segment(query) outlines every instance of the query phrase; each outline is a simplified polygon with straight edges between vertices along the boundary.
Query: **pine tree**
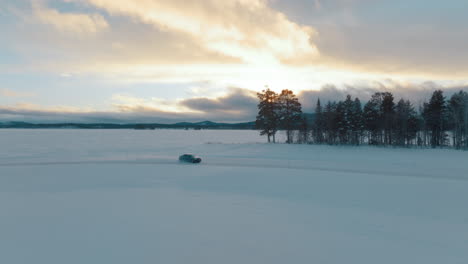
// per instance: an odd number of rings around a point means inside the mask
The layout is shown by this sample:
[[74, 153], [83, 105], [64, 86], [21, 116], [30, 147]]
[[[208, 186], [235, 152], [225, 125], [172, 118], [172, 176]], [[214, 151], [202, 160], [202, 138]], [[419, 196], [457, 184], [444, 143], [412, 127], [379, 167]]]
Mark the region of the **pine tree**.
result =
[[300, 103], [298, 99], [292, 91], [288, 90], [283, 90], [278, 97], [278, 114], [280, 125], [286, 131], [287, 139], [287, 143], [289, 144], [293, 142], [293, 133], [294, 129], [298, 127], [298, 124], [301, 119], [302, 115], [302, 108]]
[[381, 144], [382, 140], [381, 139], [381, 127], [382, 129], [381, 108], [382, 100], [381, 93], [375, 93], [371, 98], [366, 104], [363, 111], [364, 119], [364, 125], [369, 134], [368, 137], [368, 143], [372, 145], [376, 145]]
[[353, 125], [352, 127], [353, 135], [352, 143], [356, 145], [357, 145], [361, 144], [362, 138], [362, 134], [364, 129], [363, 118], [362, 106], [360, 101], [359, 98], [355, 98], [353, 105], [351, 121]]
[[444, 145], [446, 139], [446, 135], [444, 131], [446, 119], [446, 105], [445, 98], [442, 90], [438, 90], [433, 93], [429, 103], [425, 105], [424, 110], [424, 114], [425, 122], [430, 132], [431, 140], [431, 145], [433, 148]]
[[340, 144], [347, 144], [348, 121], [347, 120], [346, 115], [346, 111], [345, 107], [344, 102], [341, 101], [336, 104], [335, 114], [335, 122], [338, 138]]
[[309, 143], [309, 126], [307, 118], [304, 115], [300, 120], [299, 124], [299, 128], [298, 143], [305, 144]]
[[328, 102], [325, 108], [324, 115], [324, 120], [326, 139], [327, 144], [331, 144], [329, 145], [335, 144], [336, 135], [337, 133], [337, 129], [338, 125], [336, 123], [336, 115], [337, 117], [336, 108], [336, 103], [334, 102]]
[[453, 95], [447, 103], [441, 90], [434, 91], [429, 102], [420, 105], [418, 112], [410, 101], [402, 99], [395, 105], [393, 96], [390, 92], [374, 93], [363, 109], [359, 98], [352, 99], [349, 94], [344, 101], [334, 102], [328, 102], [323, 108], [320, 99], [317, 100], [314, 123], [309, 123], [306, 115], [302, 115], [301, 103], [291, 90], [283, 90], [279, 95], [269, 89], [258, 93], [259, 102], [258, 106], [259, 112], [256, 122], [257, 128], [261, 129], [261, 135], [267, 135], [269, 143], [272, 136], [275, 143], [275, 135], [279, 129], [285, 129], [287, 138], [286, 143], [291, 143], [295, 140], [300, 143], [308, 143], [349, 144], [358, 145], [362, 143], [407, 146], [415, 145], [422, 146], [432, 145], [432, 147], [445, 146], [450, 144], [447, 131], [451, 129], [453, 146], [458, 149], [463, 148], [468, 149], [468, 92], [461, 91]]
[[381, 110], [384, 132], [384, 144], [387, 145], [392, 145], [393, 141], [392, 136], [393, 132], [393, 128], [395, 109], [394, 99], [393, 95], [389, 92], [386, 92], [381, 94], [382, 98]]
[[348, 96], [347, 94], [346, 100], [342, 103], [343, 109], [343, 115], [342, 119], [343, 126], [342, 131], [343, 129], [343, 137], [344, 143], [349, 143], [353, 144], [354, 125], [354, 102], [349, 94]]
[[468, 147], [467, 141], [468, 119], [468, 92], [461, 91], [453, 95], [449, 101], [448, 105], [450, 117], [450, 125], [452, 129], [453, 143], [454, 147], [458, 149]]
[[324, 116], [320, 100], [318, 98], [317, 103], [315, 110], [315, 116], [313, 132], [313, 138], [315, 142], [315, 143], [322, 144], [324, 140], [323, 137], [324, 130], [325, 126], [325, 123]]
[[408, 129], [407, 135], [407, 139], [406, 140], [408, 145], [411, 145], [412, 141], [414, 145], [419, 143], [420, 139], [418, 135], [419, 133], [423, 128], [423, 122], [422, 118], [415, 109], [414, 107], [408, 99], [406, 103], [409, 108]]
[[395, 137], [394, 144], [401, 146], [409, 145], [416, 136], [418, 129], [418, 121], [414, 107], [411, 105], [410, 101], [406, 101], [402, 99], [397, 103], [395, 108], [394, 133]]
[[261, 130], [260, 135], [267, 135], [269, 144], [271, 141], [271, 137], [273, 137], [273, 141], [275, 144], [275, 136], [278, 130], [278, 95], [273, 91], [268, 88], [260, 93], [257, 93], [259, 100], [258, 108], [259, 110], [256, 120], [256, 127]]
[[428, 118], [429, 120], [428, 113], [429, 113], [428, 108], [428, 104], [429, 103], [425, 102], [419, 107], [419, 111], [422, 121], [422, 130], [421, 134], [422, 134], [421, 144], [419, 144], [417, 145], [423, 146], [427, 146], [429, 145], [428, 141], [429, 143], [428, 137], [429, 139], [429, 126], [427, 123]]

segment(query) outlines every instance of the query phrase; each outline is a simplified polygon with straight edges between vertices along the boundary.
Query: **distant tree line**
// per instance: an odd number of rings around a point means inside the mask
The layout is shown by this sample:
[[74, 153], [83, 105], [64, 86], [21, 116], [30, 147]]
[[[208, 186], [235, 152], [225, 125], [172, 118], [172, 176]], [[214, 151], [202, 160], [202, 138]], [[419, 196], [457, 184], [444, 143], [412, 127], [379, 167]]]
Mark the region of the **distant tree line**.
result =
[[468, 93], [463, 91], [456, 93], [448, 101], [441, 90], [434, 91], [429, 101], [416, 108], [409, 100], [401, 99], [397, 102], [391, 92], [380, 92], [373, 94], [370, 100], [363, 106], [359, 98], [352, 98], [349, 94], [344, 101], [322, 103], [319, 98], [317, 101], [313, 120], [308, 120], [302, 111], [300, 102], [291, 90], [284, 90], [279, 94], [267, 88], [258, 94], [259, 103], [258, 107], [259, 111], [256, 121], [256, 127], [260, 130], [260, 134], [267, 136], [269, 142], [276, 142], [276, 135], [279, 130], [284, 130], [286, 134], [286, 143], [326, 144], [335, 145], [356, 145], [407, 146], [453, 147], [457, 149], [468, 149]]

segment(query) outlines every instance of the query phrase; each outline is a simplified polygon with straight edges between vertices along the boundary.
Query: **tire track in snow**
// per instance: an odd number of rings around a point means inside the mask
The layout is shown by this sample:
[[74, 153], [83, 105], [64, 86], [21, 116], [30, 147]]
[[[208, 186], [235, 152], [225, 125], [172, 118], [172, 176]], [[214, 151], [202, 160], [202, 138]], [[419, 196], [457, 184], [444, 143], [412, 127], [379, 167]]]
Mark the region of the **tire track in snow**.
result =
[[341, 168], [327, 167], [307, 164], [307, 160], [293, 160], [283, 161], [266, 159], [244, 158], [215, 158], [208, 161], [204, 161], [200, 164], [190, 164], [180, 162], [172, 157], [164, 156], [157, 157], [131, 160], [127, 159], [99, 159], [87, 160], [65, 161], [45, 161], [23, 162], [0, 163], [0, 167], [42, 166], [75, 165], [84, 165], [88, 164], [93, 165], [164, 165], [187, 166], [216, 167], [224, 167], [272, 169], [282, 169], [327, 172], [334, 172], [350, 174], [361, 174], [373, 176], [392, 177], [392, 176], [403, 177], [408, 177], [426, 179], [445, 180], [468, 181], [468, 177], [451, 175], [437, 176], [422, 172], [413, 171], [409, 172], [395, 171], [387, 171], [372, 169]]

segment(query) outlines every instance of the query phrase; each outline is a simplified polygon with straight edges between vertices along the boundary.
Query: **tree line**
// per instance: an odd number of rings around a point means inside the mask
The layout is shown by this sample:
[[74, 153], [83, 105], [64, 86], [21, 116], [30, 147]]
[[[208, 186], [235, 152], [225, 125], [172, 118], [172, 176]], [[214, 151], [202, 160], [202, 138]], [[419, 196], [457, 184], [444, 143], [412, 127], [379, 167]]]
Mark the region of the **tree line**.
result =
[[408, 100], [400, 99], [397, 103], [392, 93], [388, 92], [376, 92], [363, 106], [359, 98], [352, 98], [349, 94], [344, 101], [329, 101], [323, 105], [319, 98], [317, 101], [313, 120], [309, 120], [302, 110], [301, 104], [295, 94], [289, 90], [284, 90], [278, 94], [268, 88], [257, 94], [259, 100], [256, 127], [260, 130], [260, 134], [267, 136], [269, 142], [276, 143], [276, 133], [283, 129], [286, 133], [286, 143], [328, 144], [333, 145], [358, 145], [407, 146], [453, 147], [457, 149], [468, 149], [468, 93], [464, 91], [457, 92], [448, 100], [444, 95], [442, 90], [434, 91], [429, 101], [424, 103], [417, 108]]

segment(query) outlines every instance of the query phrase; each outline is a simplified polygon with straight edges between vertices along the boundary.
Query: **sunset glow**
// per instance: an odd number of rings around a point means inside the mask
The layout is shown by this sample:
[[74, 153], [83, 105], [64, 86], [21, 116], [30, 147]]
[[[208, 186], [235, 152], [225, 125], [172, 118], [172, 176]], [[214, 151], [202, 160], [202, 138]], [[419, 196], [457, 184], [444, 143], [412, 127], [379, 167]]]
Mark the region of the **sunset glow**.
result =
[[[300, 94], [333, 86], [345, 95], [350, 87], [355, 91], [390, 89], [405, 92], [423, 91], [429, 86], [443, 89], [466, 88], [468, 81], [468, 37], [458, 32], [467, 32], [466, 23], [462, 23], [464, 1], [458, 0], [442, 3], [435, 1], [412, 1], [405, 12], [399, 12], [399, 1], [292, 0], [190, 0], [37, 0], [23, 1], [3, 0], [0, 9], [0, 27], [5, 37], [0, 44], [0, 104], [2, 120], [32, 120], [42, 112], [54, 112], [68, 108], [78, 113], [89, 112], [116, 115], [145, 109], [145, 115], [152, 111], [154, 118], [188, 114], [186, 118], [205, 119], [206, 110], [180, 105], [185, 100], [204, 98], [215, 101], [232, 95], [232, 87], [252, 97], [267, 86], [276, 91], [290, 89]], [[226, 109], [219, 115], [206, 115], [219, 120], [251, 120], [253, 115], [235, 115], [246, 109]], [[419, 12], [422, 5], [426, 12]]]

